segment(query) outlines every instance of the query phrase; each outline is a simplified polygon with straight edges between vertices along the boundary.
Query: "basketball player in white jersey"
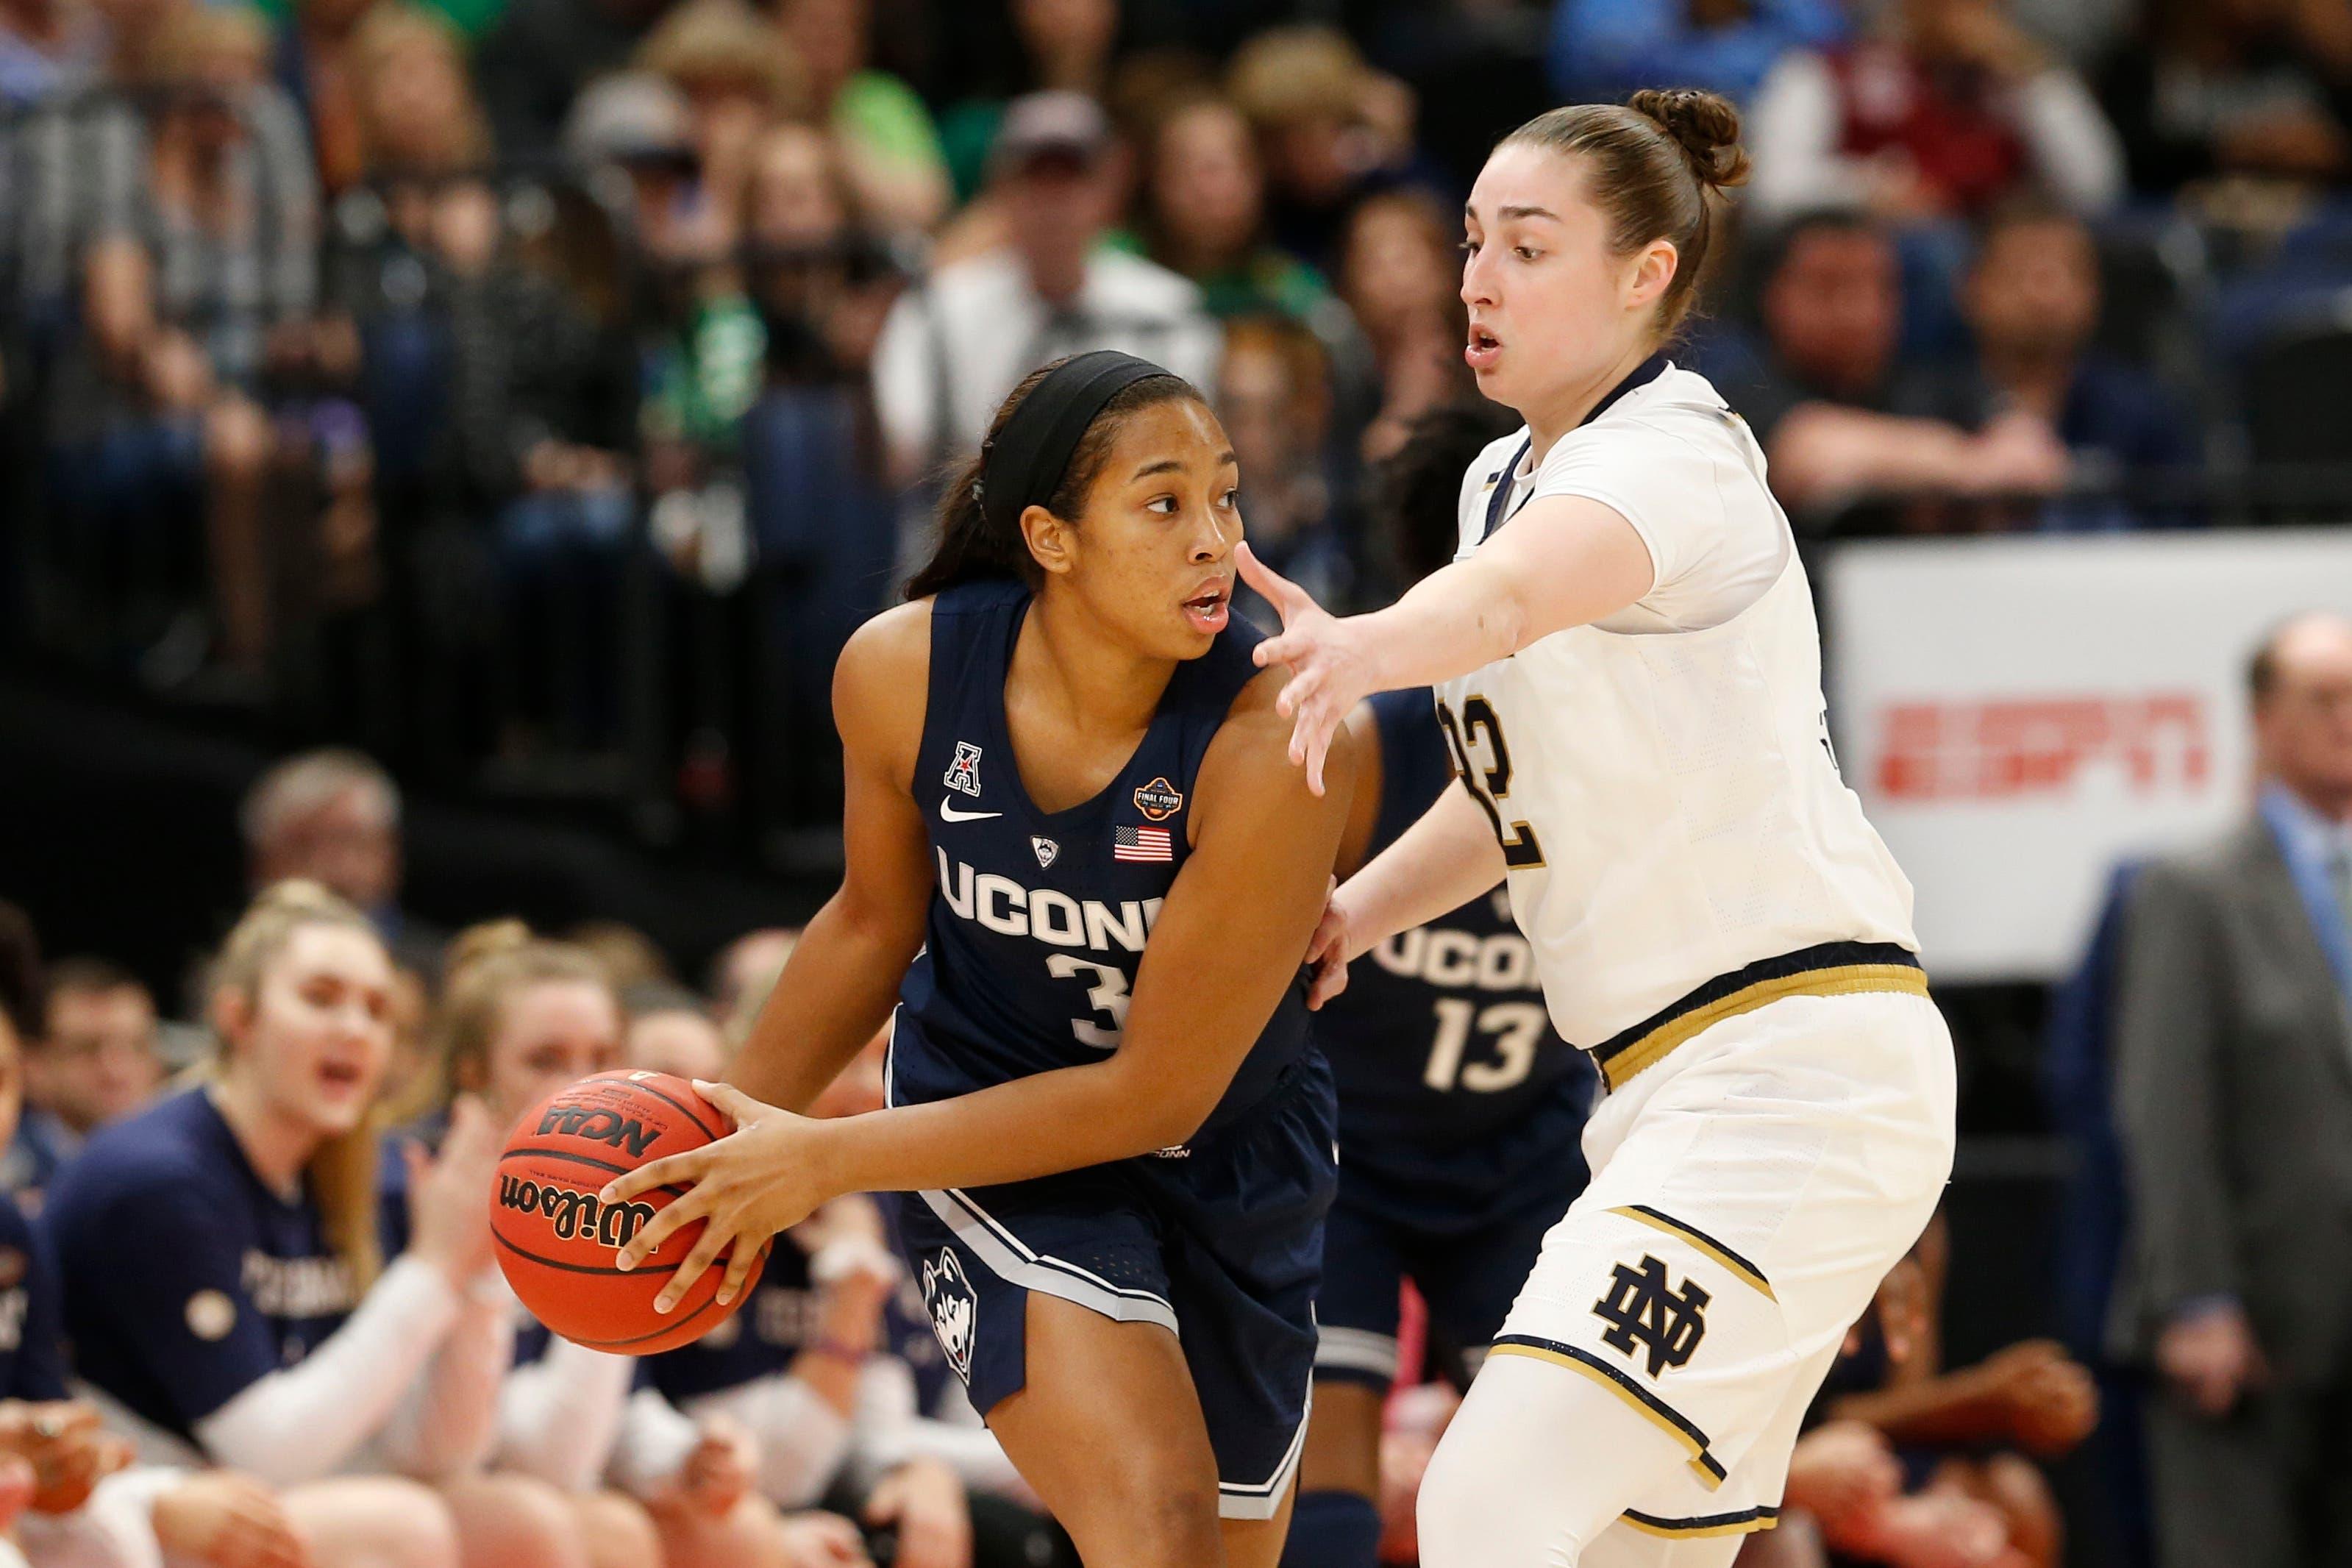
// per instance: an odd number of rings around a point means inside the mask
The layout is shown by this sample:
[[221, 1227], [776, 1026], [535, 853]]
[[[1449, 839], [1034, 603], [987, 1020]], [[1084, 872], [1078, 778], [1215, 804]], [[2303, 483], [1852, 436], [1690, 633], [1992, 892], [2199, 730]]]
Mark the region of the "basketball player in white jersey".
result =
[[1491, 154], [1466, 205], [1467, 357], [1486, 395], [1520, 412], [1527, 428], [1488, 447], [1465, 479], [1458, 557], [1382, 612], [1339, 620], [1244, 552], [1244, 573], [1285, 619], [1255, 657], [1293, 672], [1279, 706], [1297, 721], [1291, 753], [1318, 788], [1326, 744], [1352, 706], [1371, 692], [1430, 683], [1464, 783], [1335, 894], [1317, 940], [1320, 993], [1344, 984], [1344, 961], [1505, 879], [1561, 1035], [1593, 1052], [1609, 1089], [1584, 1137], [1593, 1181], [1554, 1228], [1427, 1475], [1419, 1503], [1426, 1568], [1714, 1568], [1775, 1520], [1797, 1426], [1848, 1328], [1927, 1221], [1950, 1169], [1954, 1090], [1951, 1044], [1916, 961], [1909, 887], [1839, 776], [1826, 733], [1809, 587], [1752, 436], [1706, 380], [1663, 357], [1705, 261], [1711, 192], [1743, 177], [1736, 111], [1711, 93], [1643, 91], [1627, 105], [1562, 108], [1522, 126]]

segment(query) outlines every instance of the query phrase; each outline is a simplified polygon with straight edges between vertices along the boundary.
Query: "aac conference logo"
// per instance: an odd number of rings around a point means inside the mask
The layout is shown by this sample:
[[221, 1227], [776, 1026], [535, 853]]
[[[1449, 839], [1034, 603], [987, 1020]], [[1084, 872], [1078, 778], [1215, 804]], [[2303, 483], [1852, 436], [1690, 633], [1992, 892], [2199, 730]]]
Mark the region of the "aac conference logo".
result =
[[2139, 693], [1903, 700], [1886, 704], [1880, 712], [1881, 749], [1871, 775], [1877, 795], [1891, 802], [2002, 801], [2069, 792], [2088, 769], [2112, 767], [2134, 795], [2197, 794], [2210, 786], [2213, 771], [2209, 699], [2194, 689]]

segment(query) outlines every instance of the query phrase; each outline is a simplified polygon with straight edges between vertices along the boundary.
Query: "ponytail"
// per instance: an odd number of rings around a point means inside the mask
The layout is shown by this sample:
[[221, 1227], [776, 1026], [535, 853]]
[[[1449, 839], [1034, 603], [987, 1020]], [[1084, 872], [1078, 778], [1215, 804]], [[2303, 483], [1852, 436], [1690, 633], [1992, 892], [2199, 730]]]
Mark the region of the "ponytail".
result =
[[938, 542], [929, 562], [913, 575], [904, 592], [908, 601], [930, 596], [961, 583], [985, 579], [1013, 579], [1037, 585], [1036, 567], [1018, 530], [992, 526], [979, 498], [982, 463], [977, 454], [956, 468], [937, 510]]
[[[1185, 399], [1207, 402], [1192, 384], [1170, 371], [1098, 352], [1062, 358], [1030, 373], [1007, 396], [992, 418], [981, 453], [956, 468], [939, 502], [936, 517], [938, 541], [930, 559], [910, 578], [904, 594], [908, 601], [931, 596], [965, 582], [995, 579], [1021, 581], [1035, 591], [1043, 579], [1019, 522], [1026, 505], [983, 503], [989, 452], [1003, 441], [1009, 426], [1042, 384], [1077, 361], [1123, 360], [1126, 366], [1110, 366], [1115, 388], [1087, 419], [1048, 494], [1038, 503], [1061, 520], [1076, 521], [1126, 416], [1152, 405]], [[1087, 395], [1081, 383], [1073, 395]]]

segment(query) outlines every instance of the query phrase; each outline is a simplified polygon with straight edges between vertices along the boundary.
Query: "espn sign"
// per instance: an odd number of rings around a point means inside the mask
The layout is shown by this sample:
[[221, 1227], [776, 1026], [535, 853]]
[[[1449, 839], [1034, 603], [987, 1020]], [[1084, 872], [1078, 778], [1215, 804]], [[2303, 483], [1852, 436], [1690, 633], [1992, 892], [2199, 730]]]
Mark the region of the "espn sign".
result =
[[1984, 538], [1852, 543], [1833, 552], [1822, 571], [1831, 727], [1847, 777], [1916, 888], [1916, 921], [1931, 975], [1948, 980], [2053, 978], [2074, 966], [2113, 863], [2221, 834], [2249, 807], [2251, 766], [2242, 688], [2245, 659], [2272, 626], [2301, 608], [2352, 609], [2352, 530], [2227, 533]]
[[1995, 800], [2070, 790], [2084, 767], [2115, 766], [2133, 792], [2200, 791], [2211, 778], [2212, 756], [2208, 704], [2199, 690], [2173, 690], [2143, 694], [1996, 698], [1970, 700], [1914, 700], [1888, 704], [1881, 715], [1872, 794], [1886, 801]]

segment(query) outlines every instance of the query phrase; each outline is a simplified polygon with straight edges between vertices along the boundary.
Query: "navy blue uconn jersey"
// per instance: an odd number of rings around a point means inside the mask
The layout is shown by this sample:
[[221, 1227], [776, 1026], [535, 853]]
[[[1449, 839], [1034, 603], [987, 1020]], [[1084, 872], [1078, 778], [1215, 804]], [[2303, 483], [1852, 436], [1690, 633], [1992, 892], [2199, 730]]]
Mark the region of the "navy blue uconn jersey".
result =
[[0, 1196], [0, 1399], [50, 1401], [68, 1398], [58, 1269], [44, 1240], [16, 1205]]
[[[1373, 1168], [1416, 1187], [1489, 1189], [1509, 1178], [1496, 1162], [1517, 1153], [1546, 1159], [1563, 1143], [1573, 1150], [1596, 1083], [1589, 1059], [1558, 1036], [1547, 1013], [1530, 948], [1510, 918], [1507, 893], [1500, 887], [1423, 926], [1396, 934], [1350, 964], [1348, 987], [1320, 1011], [1318, 1025], [1339, 1087], [1341, 1146], [1348, 1172]], [[1366, 859], [1382, 851], [1424, 814], [1452, 781], [1453, 772], [1429, 691], [1416, 688], [1371, 698], [1381, 751], [1381, 803]]]
[[[1003, 693], [1010, 658], [1032, 596], [1018, 582], [962, 584], [938, 595], [932, 606], [928, 707], [913, 784], [931, 837], [939, 880], [929, 914], [927, 945], [906, 976], [889, 1062], [893, 1103], [934, 1101], [1044, 1071], [1099, 1060], [1119, 1044], [1134, 976], [1163, 900], [1190, 853], [1186, 831], [1199, 766], [1234, 701], [1257, 672], [1249, 654], [1263, 635], [1236, 619], [1202, 657], [1179, 664], [1149, 730], [1122, 772], [1096, 797], [1059, 813], [1039, 811], [1023, 787], [1005, 722]], [[1208, 1133], [1257, 1103], [1307, 1048], [1306, 973], [1303, 967], [1202, 1131]]]
[[195, 1425], [270, 1372], [296, 1363], [341, 1327], [358, 1300], [352, 1271], [328, 1245], [321, 1214], [306, 1192], [289, 1198], [274, 1192], [257, 1176], [205, 1089], [174, 1095], [131, 1118], [98, 1131], [50, 1189], [40, 1222], [61, 1268], [66, 1331], [79, 1375], [146, 1421], [192, 1442]]

